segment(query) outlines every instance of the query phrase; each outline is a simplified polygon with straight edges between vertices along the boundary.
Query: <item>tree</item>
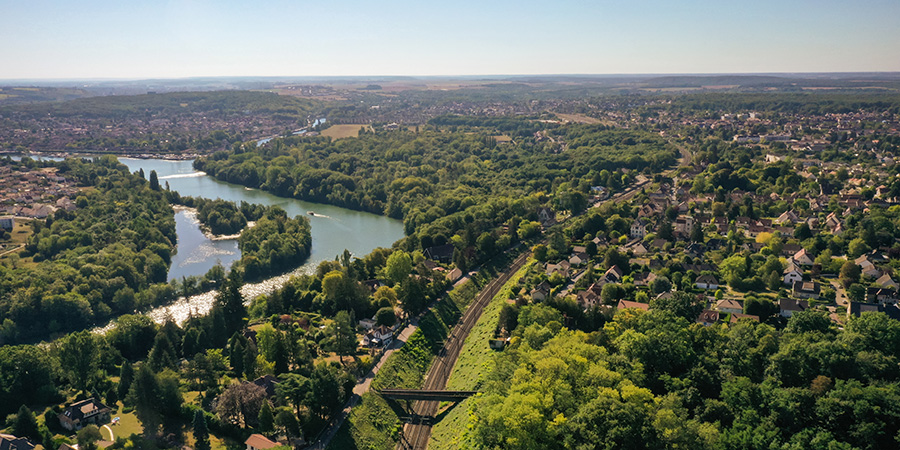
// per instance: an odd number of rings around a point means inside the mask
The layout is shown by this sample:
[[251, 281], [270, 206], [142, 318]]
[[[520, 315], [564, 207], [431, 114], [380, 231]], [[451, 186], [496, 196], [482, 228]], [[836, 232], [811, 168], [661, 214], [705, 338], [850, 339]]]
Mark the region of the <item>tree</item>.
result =
[[870, 249], [869, 247], [862, 238], [856, 238], [851, 240], [848, 246], [848, 256], [851, 258], [855, 258], [869, 251]]
[[276, 385], [276, 395], [286, 403], [293, 405], [297, 415], [301, 415], [301, 408], [306, 402], [306, 400], [311, 390], [311, 384], [309, 378], [298, 374], [290, 373], [282, 376], [281, 382]]
[[243, 328], [243, 324], [247, 314], [243, 296], [240, 291], [242, 284], [242, 277], [238, 270], [231, 270], [224, 286], [216, 296], [216, 303], [221, 306], [223, 315], [225, 320], [225, 334], [224, 339]]
[[532, 251], [534, 255], [535, 259], [541, 262], [546, 262], [548, 257], [548, 249], [546, 245], [542, 244], [538, 244], [533, 247]]
[[[278, 428], [287, 435], [293, 437], [301, 437], [300, 427], [296, 417], [292, 412], [286, 409], [281, 409], [275, 417], [275, 423]], [[202, 449], [195, 449], [198, 450], [204, 450]]]
[[612, 283], [607, 283], [602, 287], [601, 292], [601, 297], [602, 301], [606, 304], [614, 304], [621, 298], [621, 294], [622, 290], [618, 284]]
[[162, 425], [162, 415], [159, 406], [159, 402], [160, 390], [158, 381], [156, 376], [151, 369], [148, 364], [143, 364], [137, 372], [129, 394], [129, 404], [134, 405], [136, 415], [143, 425], [145, 433], [149, 435], [155, 435], [158, 431], [159, 425]]
[[25, 437], [35, 442], [39, 442], [41, 438], [39, 427], [35, 415], [27, 406], [23, 404], [20, 407], [10, 428], [11, 433], [18, 437]]
[[396, 250], [388, 257], [385, 268], [385, 274], [388, 279], [394, 283], [399, 283], [407, 278], [412, 270], [412, 260], [409, 254], [401, 250]]
[[128, 361], [123, 361], [120, 370], [120, 377], [118, 385], [118, 396], [124, 402], [131, 388], [134, 377], [134, 370], [132, 365]]
[[650, 308], [658, 310], [668, 311], [677, 316], [682, 317], [691, 322], [696, 320], [703, 308], [695, 296], [685, 292], [680, 291], [672, 293], [671, 297], [665, 296], [651, 300], [650, 304]]
[[789, 320], [786, 331], [795, 333], [814, 332], [826, 332], [832, 329], [832, 323], [828, 316], [823, 312], [812, 310], [800, 311], [794, 313]]
[[657, 234], [659, 238], [664, 240], [671, 241], [674, 237], [674, 231], [671, 222], [665, 219], [660, 225]]
[[238, 378], [242, 377], [244, 373], [244, 355], [245, 349], [243, 344], [240, 340], [236, 340], [232, 346], [229, 358], [232, 368]]
[[160, 371], [166, 368], [175, 368], [177, 359], [175, 355], [175, 352], [168, 337], [163, 331], [157, 334], [154, 345], [148, 357], [147, 364], [155, 371]]
[[73, 333], [61, 339], [58, 350], [61, 365], [66, 368], [65, 373], [70, 382], [75, 389], [84, 392], [88, 391], [93, 385], [97, 377], [97, 357], [99, 352], [96, 343], [96, 338], [90, 331]]
[[333, 338], [334, 350], [340, 357], [341, 362], [343, 365], [343, 356], [352, 354], [356, 347], [356, 337], [355, 330], [351, 322], [349, 313], [346, 311], [339, 311], [333, 320], [331, 333]]
[[244, 428], [255, 425], [258, 420], [260, 410], [264, 401], [266, 401], [266, 394], [264, 388], [253, 383], [241, 383], [229, 386], [219, 397], [216, 409], [217, 414], [223, 422], [230, 423]]
[[378, 310], [375, 316], [376, 320], [376, 325], [393, 326], [396, 322], [396, 315], [392, 307], [383, 307]]
[[263, 400], [258, 417], [258, 425], [257, 429], [264, 435], [269, 435], [274, 432], [274, 426], [275, 418], [271, 408], [267, 400]]
[[197, 409], [194, 415], [193, 422], [193, 434], [195, 441], [194, 450], [210, 450], [211, 448], [208, 429], [204, 412], [202, 409]]
[[690, 238], [692, 242], [703, 243], [704, 239], [704, 235], [702, 227], [701, 222], [696, 220], [691, 231]]
[[183, 398], [180, 388], [180, 380], [177, 374], [171, 370], [167, 369], [157, 375], [158, 394], [157, 401], [157, 407], [162, 420], [163, 429], [168, 433], [174, 433], [179, 432], [182, 422], [181, 410], [183, 403]]
[[150, 188], [155, 191], [159, 191], [160, 190], [160, 186], [158, 178], [158, 176], [155, 170], [151, 170], [150, 174], [149, 183]]
[[840, 274], [840, 280], [846, 290], [848, 288], [853, 284], [859, 282], [861, 272], [861, 268], [853, 261], [847, 261], [842, 264], [839, 274]]
[[650, 287], [653, 293], [658, 294], [670, 291], [672, 287], [672, 283], [667, 277], [663, 276], [658, 276], [651, 282]]
[[102, 436], [97, 425], [89, 424], [77, 432], [77, 441], [79, 450], [97, 450], [96, 442], [102, 440]]

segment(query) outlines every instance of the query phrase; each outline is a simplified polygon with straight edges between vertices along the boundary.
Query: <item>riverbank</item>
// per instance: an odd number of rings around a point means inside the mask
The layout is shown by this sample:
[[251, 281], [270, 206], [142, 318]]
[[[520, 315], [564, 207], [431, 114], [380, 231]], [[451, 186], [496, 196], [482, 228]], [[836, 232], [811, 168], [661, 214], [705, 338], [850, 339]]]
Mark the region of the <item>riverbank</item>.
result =
[[[239, 239], [243, 232], [255, 226], [257, 222], [253, 221], [248, 221], [246, 226], [238, 233], [229, 235], [221, 235], [213, 234], [208, 228], [208, 227], [201, 223], [198, 225], [200, 230], [207, 239], [214, 241], [235, 240]], [[199, 223], [197, 217], [199, 213], [197, 209], [195, 208], [182, 205], [172, 205], [173, 209], [176, 213], [184, 212]]]

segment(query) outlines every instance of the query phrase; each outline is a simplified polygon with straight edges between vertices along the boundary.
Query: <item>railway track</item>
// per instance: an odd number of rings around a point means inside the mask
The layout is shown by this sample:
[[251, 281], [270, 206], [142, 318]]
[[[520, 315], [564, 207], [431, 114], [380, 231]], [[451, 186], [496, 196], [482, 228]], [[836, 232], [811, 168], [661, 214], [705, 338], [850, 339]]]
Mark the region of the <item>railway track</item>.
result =
[[[510, 279], [526, 262], [529, 252], [525, 251], [507, 269], [485, 286], [451, 331], [443, 347], [426, 374], [425, 382], [421, 389], [430, 390], [441, 390], [445, 389], [449, 376], [459, 356], [465, 340], [480, 317], [484, 309]], [[424, 401], [420, 400], [413, 404], [413, 415], [409, 423], [405, 424], [398, 448], [402, 450], [419, 450], [426, 449], [430, 438], [432, 421], [438, 411], [439, 401]]]

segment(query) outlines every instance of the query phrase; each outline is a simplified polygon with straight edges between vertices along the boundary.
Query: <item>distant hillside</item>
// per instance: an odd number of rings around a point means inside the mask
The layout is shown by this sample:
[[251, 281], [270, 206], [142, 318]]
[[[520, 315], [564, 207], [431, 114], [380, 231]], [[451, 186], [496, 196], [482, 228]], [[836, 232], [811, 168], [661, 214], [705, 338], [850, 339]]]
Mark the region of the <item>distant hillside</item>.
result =
[[309, 100], [279, 95], [267, 92], [243, 91], [215, 91], [211, 92], [182, 92], [125, 96], [106, 96], [75, 99], [71, 101], [17, 105], [0, 108], [0, 113], [13, 114], [20, 117], [30, 117], [34, 118], [50, 115], [60, 117], [77, 116], [81, 118], [111, 118], [116, 119], [145, 118], [157, 116], [174, 117], [180, 115], [202, 112], [213, 112], [226, 115], [233, 114], [270, 114], [305, 118], [314, 103]]
[[96, 95], [86, 90], [74, 88], [38, 87], [14, 86], [0, 86], [0, 105], [4, 105], [28, 103], [63, 101], [71, 100]]

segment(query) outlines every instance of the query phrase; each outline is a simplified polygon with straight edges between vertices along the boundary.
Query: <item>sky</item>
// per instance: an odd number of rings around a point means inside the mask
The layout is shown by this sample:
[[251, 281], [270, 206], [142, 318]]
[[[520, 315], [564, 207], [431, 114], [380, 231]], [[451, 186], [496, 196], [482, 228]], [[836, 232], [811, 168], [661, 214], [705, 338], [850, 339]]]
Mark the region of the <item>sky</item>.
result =
[[546, 0], [366, 1], [100, 0], [0, 0], [0, 79], [174, 78], [208, 76], [332, 76], [580, 74], [744, 73], [802, 72], [900, 72], [900, 0], [746, 0]]

